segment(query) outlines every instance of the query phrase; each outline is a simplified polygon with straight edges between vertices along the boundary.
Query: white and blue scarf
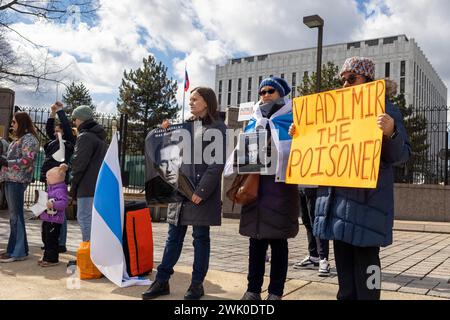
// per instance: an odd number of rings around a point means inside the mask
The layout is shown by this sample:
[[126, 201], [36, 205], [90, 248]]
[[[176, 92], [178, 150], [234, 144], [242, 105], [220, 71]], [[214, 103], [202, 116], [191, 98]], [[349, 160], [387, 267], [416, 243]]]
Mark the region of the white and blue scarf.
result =
[[[285, 99], [285, 103], [283, 107], [272, 115], [270, 118], [264, 118], [260, 109], [261, 101], [255, 104], [252, 117], [244, 130], [244, 133], [255, 132], [257, 128], [266, 128], [268, 123], [269, 125], [272, 138], [275, 145], [277, 156], [276, 163], [275, 182], [285, 182], [286, 170], [288, 162], [292, 140], [288, 133], [289, 127], [293, 123], [292, 102], [291, 100]], [[224, 171], [225, 176], [230, 176], [235, 172], [234, 167], [234, 153], [236, 148], [227, 160]]]

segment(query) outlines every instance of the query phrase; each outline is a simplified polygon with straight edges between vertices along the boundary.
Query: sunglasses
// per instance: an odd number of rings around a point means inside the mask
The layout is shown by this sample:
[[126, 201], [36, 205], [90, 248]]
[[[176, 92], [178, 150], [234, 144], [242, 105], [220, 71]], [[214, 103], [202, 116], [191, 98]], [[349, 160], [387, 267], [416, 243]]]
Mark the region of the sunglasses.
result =
[[263, 96], [267, 94], [271, 94], [275, 93], [276, 90], [274, 89], [270, 89], [268, 90], [263, 90], [258, 93], [260, 94], [258, 95]]
[[352, 85], [357, 81], [358, 77], [358, 75], [354, 74], [350, 74], [347, 78], [345, 77], [341, 77], [341, 81], [342, 85], [346, 83], [344, 82], [348, 82], [351, 86]]

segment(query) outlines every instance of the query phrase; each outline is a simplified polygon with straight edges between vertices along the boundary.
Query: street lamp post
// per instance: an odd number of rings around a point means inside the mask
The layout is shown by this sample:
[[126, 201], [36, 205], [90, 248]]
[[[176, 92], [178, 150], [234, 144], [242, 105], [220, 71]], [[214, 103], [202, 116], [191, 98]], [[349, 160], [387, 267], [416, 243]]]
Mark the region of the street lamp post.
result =
[[322, 56], [322, 52], [323, 32], [324, 20], [318, 15], [310, 15], [312, 16], [307, 16], [303, 17], [303, 23], [310, 28], [318, 28], [318, 34], [317, 57], [317, 69], [316, 73], [317, 79], [316, 88], [316, 92], [320, 92], [321, 88], [321, 78]]

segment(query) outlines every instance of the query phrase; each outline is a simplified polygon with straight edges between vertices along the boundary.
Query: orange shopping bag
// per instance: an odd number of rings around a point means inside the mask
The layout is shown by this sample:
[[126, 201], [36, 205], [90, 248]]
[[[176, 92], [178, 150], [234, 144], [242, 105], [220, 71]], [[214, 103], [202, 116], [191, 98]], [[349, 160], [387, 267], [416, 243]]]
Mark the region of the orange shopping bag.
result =
[[97, 268], [92, 261], [90, 257], [90, 241], [86, 242], [81, 242], [78, 249], [77, 254], [77, 267], [79, 268], [80, 278], [82, 280], [93, 279], [97, 279], [102, 277], [101, 272]]

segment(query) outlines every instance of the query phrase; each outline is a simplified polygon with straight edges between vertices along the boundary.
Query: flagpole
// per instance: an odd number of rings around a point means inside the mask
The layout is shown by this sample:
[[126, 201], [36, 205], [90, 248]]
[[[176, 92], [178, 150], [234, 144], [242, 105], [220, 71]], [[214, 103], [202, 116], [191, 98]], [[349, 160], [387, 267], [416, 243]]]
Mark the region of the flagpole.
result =
[[184, 117], [185, 105], [185, 101], [186, 85], [186, 74], [187, 64], [185, 64], [184, 82], [183, 91], [183, 98], [182, 115], [182, 123], [184, 123]]
[[[184, 118], [185, 102], [185, 85], [184, 83], [183, 92], [183, 98], [182, 113], [182, 123], [184, 122]], [[186, 82], [186, 81], [187, 80], [183, 81]]]

